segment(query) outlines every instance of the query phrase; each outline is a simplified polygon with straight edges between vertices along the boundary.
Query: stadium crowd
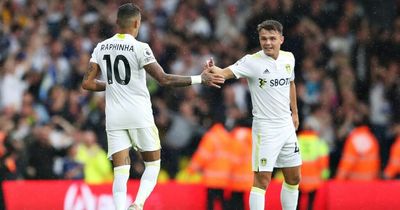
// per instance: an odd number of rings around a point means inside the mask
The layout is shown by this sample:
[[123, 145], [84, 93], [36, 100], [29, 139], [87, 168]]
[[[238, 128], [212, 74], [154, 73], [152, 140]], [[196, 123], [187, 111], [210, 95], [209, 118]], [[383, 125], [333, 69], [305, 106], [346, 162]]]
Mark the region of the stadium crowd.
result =
[[[285, 40], [283, 50], [294, 52], [297, 61], [295, 70], [301, 127], [314, 130], [328, 145], [330, 157], [330, 173], [333, 178], [341, 157], [344, 142], [353, 128], [366, 123], [379, 142], [381, 172], [388, 163], [390, 148], [400, 131], [400, 1], [392, 0], [379, 1], [369, 0], [188, 0], [134, 0], [142, 9], [142, 26], [137, 39], [149, 43], [158, 61], [166, 72], [185, 75], [199, 75], [206, 59], [213, 57], [218, 66], [226, 66], [245, 55], [259, 50], [256, 25], [266, 19], [276, 19], [283, 23]], [[0, 3], [0, 179], [84, 179], [90, 183], [97, 183], [111, 180], [112, 175], [110, 163], [106, 159], [107, 147], [104, 120], [104, 94], [83, 91], [80, 85], [93, 49], [98, 42], [113, 35], [116, 7], [128, 1], [96, 0], [50, 0], [7, 0]], [[155, 81], [148, 77], [148, 87], [151, 93], [155, 120], [160, 132], [162, 147], [162, 166], [168, 177], [174, 178], [181, 168], [182, 160], [193, 155], [202, 136], [215, 122], [221, 122], [228, 131], [239, 125], [248, 127], [251, 123], [251, 103], [247, 85], [245, 80], [230, 81], [219, 90], [198, 86], [176, 89], [159, 87]], [[144, 168], [138, 160], [132, 168], [132, 178], [138, 177]]]

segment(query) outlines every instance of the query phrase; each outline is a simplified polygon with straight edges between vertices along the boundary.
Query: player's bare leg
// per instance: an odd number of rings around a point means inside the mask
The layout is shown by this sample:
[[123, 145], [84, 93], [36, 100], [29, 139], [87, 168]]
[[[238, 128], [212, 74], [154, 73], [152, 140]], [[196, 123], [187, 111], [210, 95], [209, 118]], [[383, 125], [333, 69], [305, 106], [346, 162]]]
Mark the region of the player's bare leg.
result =
[[284, 182], [282, 186], [281, 195], [281, 199], [282, 209], [285, 210], [295, 210], [297, 206], [298, 196], [299, 195], [298, 188], [300, 181], [301, 177], [301, 173], [300, 166], [296, 166], [296, 167], [283, 168], [282, 170], [284, 177]]
[[113, 192], [113, 197], [116, 210], [125, 210], [127, 189], [127, 182], [129, 178], [129, 174], [130, 168], [131, 163], [129, 155], [129, 149], [125, 149], [114, 154], [112, 156], [114, 168], [114, 173], [113, 188], [112, 186]]
[[250, 205], [250, 210], [264, 210], [265, 202], [265, 194], [267, 187], [268, 187], [271, 180], [272, 172], [254, 172], [254, 177], [253, 186], [250, 193], [249, 203]]
[[153, 190], [157, 182], [158, 175], [160, 170], [160, 157], [161, 153], [160, 150], [158, 150], [154, 151], [140, 152], [144, 161], [145, 167], [145, 169], [141, 178], [140, 185], [136, 198], [134, 202], [129, 209], [135, 210], [139, 210], [143, 209], [143, 207], [144, 203], [150, 194]]

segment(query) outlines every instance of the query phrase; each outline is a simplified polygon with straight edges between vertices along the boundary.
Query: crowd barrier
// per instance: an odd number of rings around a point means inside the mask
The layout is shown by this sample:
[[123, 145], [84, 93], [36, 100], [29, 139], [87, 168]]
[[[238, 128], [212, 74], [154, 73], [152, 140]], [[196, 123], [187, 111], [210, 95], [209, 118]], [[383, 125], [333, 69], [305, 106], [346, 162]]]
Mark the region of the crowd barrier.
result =
[[[95, 185], [88, 185], [82, 182], [59, 180], [61, 181], [7, 181], [3, 182], [3, 188], [6, 207], [6, 210], [107, 210], [114, 209], [112, 198], [111, 184]], [[344, 210], [348, 209], [379, 210], [383, 209], [388, 210], [400, 209], [400, 181], [351, 182], [339, 182], [329, 181], [323, 185], [318, 192], [316, 197], [315, 210]], [[206, 209], [206, 188], [198, 184], [179, 184], [175, 182], [169, 182], [167, 183], [159, 183], [149, 198], [145, 206], [145, 210], [202, 210]], [[280, 192], [281, 184], [273, 182], [267, 192], [268, 201], [266, 204], [266, 209], [280, 209]], [[127, 204], [132, 202], [139, 185], [139, 181], [133, 180], [128, 183], [128, 198]], [[248, 193], [246, 193], [245, 198], [247, 200]]]

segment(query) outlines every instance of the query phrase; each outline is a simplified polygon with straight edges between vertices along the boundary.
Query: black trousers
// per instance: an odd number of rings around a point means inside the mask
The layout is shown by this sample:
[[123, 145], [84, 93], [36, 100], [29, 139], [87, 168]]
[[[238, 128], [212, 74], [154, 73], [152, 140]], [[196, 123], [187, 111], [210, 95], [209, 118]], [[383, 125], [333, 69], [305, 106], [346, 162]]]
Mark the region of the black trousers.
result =
[[3, 195], [4, 197], [3, 192], [2, 181], [0, 181], [0, 209], [5, 209], [5, 203], [4, 198]]
[[245, 209], [244, 202], [244, 192], [233, 191], [231, 195], [231, 197], [228, 203], [228, 209], [231, 210], [243, 210]]
[[229, 202], [224, 199], [224, 190], [222, 189], [218, 189], [208, 188], [207, 191], [207, 210], [214, 210], [214, 202], [217, 200], [219, 200], [222, 205], [222, 209], [225, 210], [229, 210], [228, 203]]
[[[308, 193], [308, 199], [307, 210], [312, 210], [313, 208], [314, 201], [315, 199], [316, 191], [312, 191]], [[297, 210], [301, 204], [300, 205], [301, 200], [301, 196], [307, 193], [302, 193], [300, 190], [299, 193], [298, 201]]]

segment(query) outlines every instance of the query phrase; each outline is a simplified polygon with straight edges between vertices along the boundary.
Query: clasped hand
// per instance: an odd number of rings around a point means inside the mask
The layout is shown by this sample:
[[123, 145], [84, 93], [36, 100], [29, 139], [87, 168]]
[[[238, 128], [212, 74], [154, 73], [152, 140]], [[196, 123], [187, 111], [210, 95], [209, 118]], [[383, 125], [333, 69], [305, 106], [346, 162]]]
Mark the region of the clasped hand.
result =
[[216, 73], [213, 69], [215, 68], [214, 63], [212, 57], [211, 59], [207, 61], [203, 67], [203, 72], [201, 73], [202, 83], [203, 84], [204, 84], [211, 87], [221, 88], [221, 85], [224, 84], [225, 80], [224, 76], [221, 75]]

